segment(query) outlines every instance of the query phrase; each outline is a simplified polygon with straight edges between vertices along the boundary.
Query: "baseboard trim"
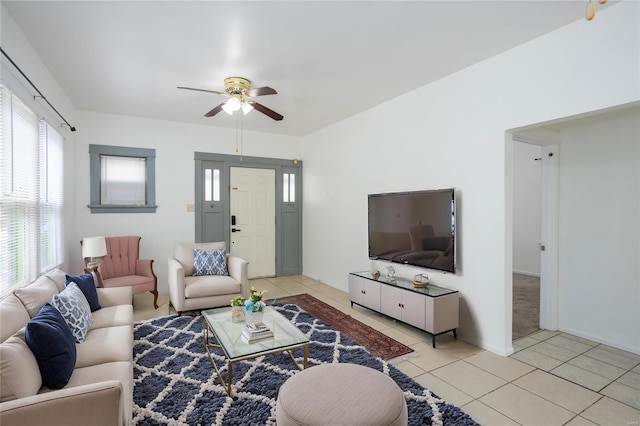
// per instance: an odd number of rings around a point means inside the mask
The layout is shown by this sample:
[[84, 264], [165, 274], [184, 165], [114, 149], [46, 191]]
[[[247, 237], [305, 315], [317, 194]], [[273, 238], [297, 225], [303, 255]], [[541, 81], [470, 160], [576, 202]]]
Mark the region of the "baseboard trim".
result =
[[528, 271], [514, 270], [516, 269], [512, 270], [512, 273], [517, 274], [535, 277], [540, 278], [541, 274], [539, 273], [537, 273]]
[[636, 348], [622, 344], [618, 342], [614, 342], [608, 339], [593, 335], [569, 328], [559, 327], [558, 330], [564, 333], [570, 334], [579, 337], [587, 339], [598, 343], [603, 344], [635, 354], [640, 355], [640, 349]]

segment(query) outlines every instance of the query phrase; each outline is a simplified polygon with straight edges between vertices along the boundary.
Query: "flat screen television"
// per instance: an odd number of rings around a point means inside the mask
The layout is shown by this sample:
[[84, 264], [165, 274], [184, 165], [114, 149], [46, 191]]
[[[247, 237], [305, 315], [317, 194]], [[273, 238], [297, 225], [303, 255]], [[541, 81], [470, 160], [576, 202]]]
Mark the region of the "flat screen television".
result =
[[369, 258], [383, 260], [455, 273], [456, 267], [455, 189], [421, 191], [375, 194], [368, 194], [368, 234]]

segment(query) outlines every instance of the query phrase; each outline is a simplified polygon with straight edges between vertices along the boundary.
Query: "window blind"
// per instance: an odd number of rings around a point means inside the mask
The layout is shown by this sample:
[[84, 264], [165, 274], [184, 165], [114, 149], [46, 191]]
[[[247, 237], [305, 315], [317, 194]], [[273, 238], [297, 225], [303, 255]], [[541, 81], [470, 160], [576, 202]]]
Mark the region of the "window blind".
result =
[[145, 176], [146, 166], [146, 158], [124, 157], [101, 155], [101, 204], [106, 205], [145, 205], [145, 188], [146, 180]]
[[0, 191], [0, 296], [19, 286], [27, 284], [43, 272], [62, 263], [63, 259], [63, 214], [63, 137], [45, 123], [19, 99], [4, 86], [0, 86]]
[[63, 137], [44, 121], [40, 121], [40, 174], [39, 211], [40, 233], [39, 237], [40, 261], [40, 271], [46, 271], [60, 265], [63, 261], [64, 250], [63, 246], [64, 236], [63, 230], [64, 218], [63, 214], [64, 198], [64, 174], [63, 170], [64, 152]]

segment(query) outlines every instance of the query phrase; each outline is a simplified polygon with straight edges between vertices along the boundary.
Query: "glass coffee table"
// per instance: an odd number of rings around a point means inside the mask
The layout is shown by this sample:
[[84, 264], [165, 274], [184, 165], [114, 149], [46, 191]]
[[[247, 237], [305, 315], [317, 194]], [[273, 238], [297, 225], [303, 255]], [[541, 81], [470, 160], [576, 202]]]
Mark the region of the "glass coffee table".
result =
[[[287, 352], [296, 367], [300, 370], [307, 368], [309, 339], [290, 321], [274, 309], [267, 306], [264, 312], [263, 322], [273, 331], [273, 337], [267, 338], [251, 343], [246, 342], [241, 335], [246, 323], [232, 323], [231, 307], [226, 307], [201, 311], [204, 321], [203, 333], [204, 346], [221, 383], [229, 396], [231, 396], [232, 374], [232, 367], [234, 363], [266, 355]], [[225, 381], [210, 351], [212, 347], [221, 349], [227, 361], [227, 380]], [[304, 357], [302, 367], [294, 358], [292, 350], [303, 348]], [[210, 342], [210, 334], [212, 334], [214, 342]]]

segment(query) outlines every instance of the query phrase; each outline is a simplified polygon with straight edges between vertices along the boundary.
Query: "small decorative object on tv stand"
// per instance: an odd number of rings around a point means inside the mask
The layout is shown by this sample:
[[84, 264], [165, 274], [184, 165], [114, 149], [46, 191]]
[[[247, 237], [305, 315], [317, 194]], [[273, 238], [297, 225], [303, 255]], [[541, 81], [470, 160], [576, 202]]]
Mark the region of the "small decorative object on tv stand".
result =
[[387, 272], [387, 278], [392, 279], [394, 279], [396, 272], [393, 266], [389, 266], [386, 268]]
[[428, 275], [423, 273], [424, 274], [416, 274], [413, 279], [413, 281], [414, 287], [419, 288], [423, 288], [428, 286], [430, 281]]

